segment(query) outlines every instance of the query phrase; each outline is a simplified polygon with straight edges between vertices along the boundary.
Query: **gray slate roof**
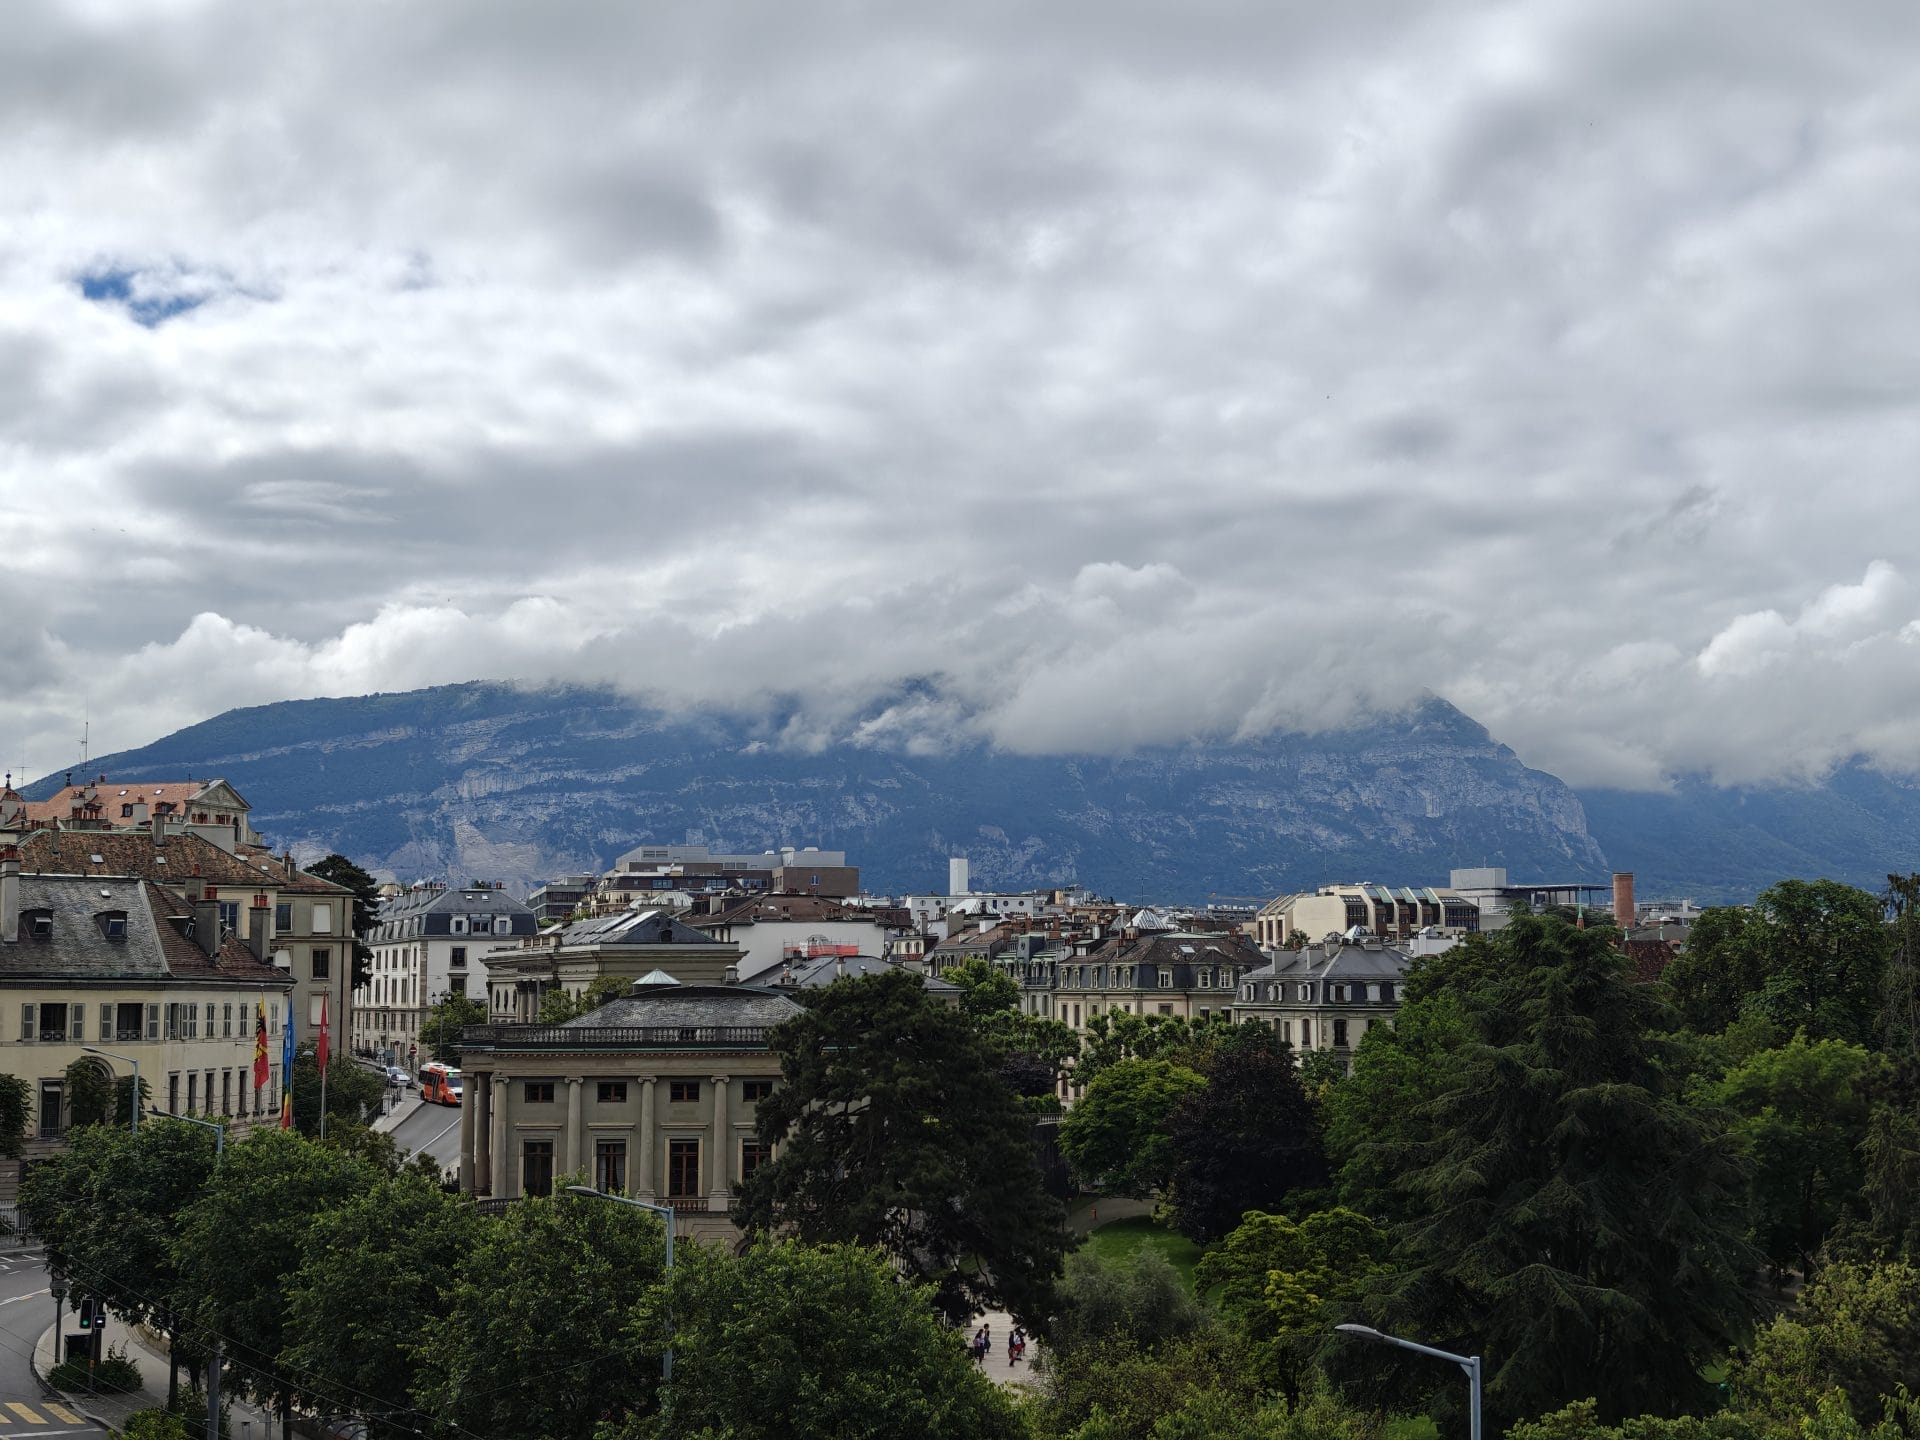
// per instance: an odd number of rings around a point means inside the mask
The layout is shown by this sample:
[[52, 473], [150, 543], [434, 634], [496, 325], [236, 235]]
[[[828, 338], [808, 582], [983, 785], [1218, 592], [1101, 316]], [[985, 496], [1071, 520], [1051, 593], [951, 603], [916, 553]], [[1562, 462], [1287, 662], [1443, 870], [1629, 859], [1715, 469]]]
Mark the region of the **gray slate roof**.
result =
[[711, 934], [679, 921], [670, 912], [660, 909], [638, 909], [581, 920], [565, 927], [559, 936], [562, 946], [591, 945], [720, 945]]
[[[20, 922], [15, 944], [0, 944], [0, 979], [140, 980], [205, 979], [282, 988], [290, 982], [285, 972], [258, 963], [244, 943], [233, 937], [225, 938], [213, 959], [168, 922], [168, 915], [190, 913], [188, 907], [149, 883], [131, 877], [22, 875], [19, 879]], [[123, 912], [127, 923], [125, 939], [108, 938], [102, 917]], [[32, 916], [43, 911], [51, 922], [50, 932], [45, 939], [33, 939]]]
[[652, 985], [615, 999], [586, 1014], [564, 1023], [563, 1029], [590, 1029], [613, 1026], [772, 1026], [801, 1012], [796, 1001], [777, 991], [754, 986], [698, 985]]
[[1268, 965], [1246, 973], [1242, 978], [1246, 980], [1400, 980], [1413, 962], [1408, 954], [1391, 946], [1379, 945], [1343, 945], [1325, 949], [1319, 946], [1308, 946], [1295, 953], [1283, 955]]

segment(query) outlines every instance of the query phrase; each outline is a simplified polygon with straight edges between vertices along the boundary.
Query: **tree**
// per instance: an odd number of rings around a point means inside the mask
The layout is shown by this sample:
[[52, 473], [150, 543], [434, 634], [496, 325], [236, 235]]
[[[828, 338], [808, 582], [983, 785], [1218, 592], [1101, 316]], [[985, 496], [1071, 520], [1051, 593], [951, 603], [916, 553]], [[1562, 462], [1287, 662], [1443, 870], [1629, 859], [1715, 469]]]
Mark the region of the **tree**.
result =
[[404, 1172], [382, 1181], [315, 1217], [301, 1263], [287, 1287], [284, 1364], [291, 1373], [307, 1376], [329, 1409], [360, 1415], [374, 1435], [398, 1437], [417, 1435], [432, 1417], [413, 1407], [412, 1392], [419, 1386], [422, 1339], [436, 1335], [444, 1322], [458, 1273], [489, 1226], [469, 1200], [449, 1195], [417, 1172]]
[[1081, 1050], [1078, 1033], [1058, 1020], [1022, 1013], [1019, 983], [989, 962], [974, 958], [948, 970], [940, 977], [961, 987], [960, 1010], [980, 1036], [1000, 1058], [999, 1075], [1017, 1094], [1032, 1100], [1055, 1096], [1058, 1084], [1070, 1071]]
[[781, 1065], [783, 1083], [757, 1110], [758, 1137], [781, 1148], [743, 1185], [733, 1213], [748, 1232], [789, 1234], [808, 1243], [848, 1242], [880, 1246], [912, 1277], [932, 1286], [935, 1304], [956, 1325], [988, 1305], [1003, 1305], [1031, 1330], [1042, 1331], [1051, 1308], [1051, 1290], [1069, 1243], [1062, 1206], [1043, 1189], [1030, 1122], [995, 1073], [995, 1057], [960, 1015], [929, 1000], [918, 976], [902, 971], [848, 979], [806, 994], [804, 1012], [775, 1028], [769, 1042]]
[[25, 1079], [10, 1073], [0, 1073], [0, 1157], [18, 1159], [24, 1144], [32, 1103], [32, 1088]]
[[1920, 874], [1890, 875], [1882, 901], [1890, 920], [1888, 958], [1877, 1030], [1881, 1045], [1888, 1053], [1905, 1059], [1920, 1060]]
[[[335, 1050], [327, 1067], [326, 1110], [330, 1123], [337, 1118], [359, 1122], [367, 1114], [377, 1112], [384, 1098], [385, 1084], [383, 1075], [348, 1059]], [[293, 1075], [293, 1126], [303, 1135], [317, 1135], [321, 1110], [320, 1072], [315, 1051], [303, 1048], [296, 1054]]]
[[1709, 1093], [1710, 1099], [1737, 1117], [1734, 1129], [1753, 1154], [1752, 1209], [1756, 1238], [1777, 1271], [1797, 1263], [1803, 1274], [1811, 1271], [1813, 1254], [1841, 1219], [1864, 1216], [1860, 1146], [1867, 1132], [1871, 1090], [1885, 1063], [1862, 1048], [1833, 1040], [1809, 1042], [1803, 1032], [1782, 1048], [1759, 1052], [1731, 1070]]
[[106, 1068], [93, 1059], [83, 1055], [68, 1064], [64, 1072], [65, 1087], [70, 1125], [75, 1128], [105, 1123], [109, 1112], [114, 1106], [115, 1091], [114, 1078]]
[[1315, 1212], [1298, 1223], [1285, 1216], [1254, 1212], [1201, 1260], [1194, 1279], [1198, 1289], [1216, 1293], [1216, 1307], [1235, 1322], [1246, 1337], [1264, 1353], [1288, 1395], [1302, 1394], [1312, 1355], [1326, 1339], [1339, 1311], [1353, 1302], [1366, 1278], [1381, 1268], [1391, 1243], [1387, 1231], [1349, 1209]]
[[[204, 1129], [155, 1115], [139, 1132], [97, 1124], [71, 1133], [66, 1149], [31, 1168], [21, 1181], [21, 1206], [47, 1245], [51, 1268], [70, 1280], [75, 1298], [86, 1294], [102, 1299], [129, 1322], [147, 1324], [169, 1335], [171, 1355], [180, 1356], [188, 1327], [180, 1268], [170, 1242], [188, 1210], [202, 1194], [214, 1170], [214, 1140]], [[170, 1365], [169, 1403], [178, 1396], [177, 1365]]]
[[462, 995], [450, 994], [435, 1003], [419, 1030], [418, 1042], [435, 1060], [447, 1065], [457, 1065], [460, 1057], [461, 1032], [466, 1025], [486, 1024], [488, 1018], [487, 1007], [479, 1000]]
[[1860, 1147], [1863, 1195], [1868, 1210], [1870, 1235], [1882, 1249], [1905, 1259], [1920, 1260], [1920, 1060], [1904, 1056], [1892, 1066], [1890, 1076], [1873, 1104]]
[[[1671, 1413], [1704, 1398], [1700, 1371], [1738, 1337], [1752, 1308], [1745, 1281], [1757, 1258], [1742, 1236], [1747, 1162], [1719, 1112], [1683, 1104], [1664, 1065], [1670, 1015], [1654, 989], [1632, 982], [1607, 933], [1524, 915], [1499, 932], [1500, 975], [1463, 997], [1472, 1036], [1440, 1092], [1415, 1110], [1428, 1135], [1400, 1138], [1384, 1159], [1414, 1202], [1396, 1236], [1390, 1271], [1368, 1282], [1358, 1308], [1369, 1324], [1446, 1348], [1488, 1357], [1487, 1407], [1506, 1421], [1598, 1393], [1604, 1418], [1640, 1412]], [[1388, 1373], [1402, 1394], [1434, 1385], [1434, 1375], [1376, 1350], [1363, 1363], [1367, 1373]], [[1329, 1355], [1349, 1376], [1360, 1372], [1345, 1346]], [[1452, 1413], [1460, 1401], [1447, 1385], [1432, 1400]]]
[[632, 1332], [643, 1354], [663, 1343], [670, 1322], [676, 1355], [670, 1428], [664, 1416], [627, 1427], [624, 1437], [726, 1436], [734, 1440], [837, 1440], [843, 1437], [925, 1437], [929, 1440], [1021, 1440], [1026, 1434], [1007, 1397], [966, 1355], [958, 1335], [937, 1321], [924, 1290], [899, 1284], [884, 1256], [865, 1247], [761, 1243], [739, 1256], [703, 1248], [646, 1302], [642, 1321]]
[[1049, 1343], [1049, 1354], [1058, 1357], [1117, 1338], [1150, 1350], [1190, 1334], [1205, 1323], [1206, 1315], [1164, 1253], [1153, 1246], [1140, 1246], [1126, 1260], [1107, 1262], [1085, 1248], [1068, 1255], [1060, 1293], [1059, 1311]]
[[1882, 1012], [1889, 943], [1881, 899], [1835, 881], [1784, 880], [1761, 894], [1750, 910], [1712, 909], [1692, 925], [1686, 949], [1661, 977], [1691, 1028], [1714, 1032], [1726, 1029], [1743, 1010], [1763, 1014], [1785, 1036], [1804, 1029], [1811, 1038], [1837, 1038], [1856, 1043], [1869, 1043]]
[[1173, 1160], [1168, 1125], [1174, 1106], [1207, 1083], [1198, 1073], [1165, 1060], [1126, 1059], [1102, 1070], [1060, 1123], [1057, 1141], [1083, 1187], [1117, 1194], [1146, 1196], [1166, 1187]]
[[610, 1000], [628, 993], [630, 982], [618, 976], [602, 975], [596, 977], [577, 998], [563, 989], [555, 988], [543, 995], [537, 1018], [543, 1024], [562, 1024], [599, 1008]]
[[1756, 1335], [1749, 1357], [1730, 1376], [1737, 1402], [1774, 1418], [1790, 1419], [1803, 1412], [1808, 1398], [1836, 1389], [1843, 1393], [1852, 1416], [1863, 1418], [1879, 1413], [1884, 1399], [1920, 1390], [1920, 1269], [1901, 1261], [1878, 1264], [1839, 1261], [1828, 1264], [1803, 1294], [1799, 1318], [1779, 1318]]
[[1233, 1229], [1248, 1210], [1276, 1208], [1294, 1190], [1325, 1185], [1328, 1174], [1316, 1117], [1300, 1083], [1291, 1048], [1264, 1026], [1232, 1026], [1204, 1069], [1206, 1085], [1180, 1099], [1168, 1118], [1173, 1218], [1179, 1230], [1205, 1245]]
[[1110, 1011], [1089, 1018], [1080, 1056], [1072, 1073], [1076, 1084], [1089, 1085], [1106, 1067], [1127, 1058], [1164, 1058], [1188, 1061], [1187, 1049], [1197, 1028], [1182, 1017], [1145, 1016], [1126, 1011]]
[[331, 853], [307, 869], [307, 873], [352, 891], [354, 910], [352, 932], [355, 937], [354, 956], [350, 985], [354, 989], [370, 983], [372, 976], [372, 950], [363, 937], [372, 930], [380, 907], [379, 882], [361, 867], [338, 853]]
[[197, 1335], [224, 1335], [245, 1387], [260, 1398], [278, 1394], [284, 1432], [290, 1436], [292, 1393], [309, 1387], [277, 1365], [285, 1342], [283, 1291], [305, 1258], [307, 1233], [315, 1218], [375, 1184], [377, 1173], [359, 1161], [290, 1130], [260, 1129], [227, 1149], [223, 1162], [209, 1177], [200, 1196], [185, 1209], [171, 1243], [187, 1311]]
[[976, 1022], [990, 1016], [1019, 1011], [1021, 989], [1015, 979], [983, 959], [971, 958], [942, 972], [941, 978], [961, 988], [960, 1007], [962, 1013]]
[[422, 1374], [414, 1392], [417, 1404], [443, 1422], [487, 1435], [544, 1437], [548, 1440], [587, 1440], [599, 1421], [652, 1410], [657, 1402], [658, 1364], [622, 1339], [635, 1329], [647, 1290], [659, 1282], [664, 1266], [664, 1232], [658, 1220], [634, 1207], [562, 1194], [516, 1200], [466, 1255], [432, 1342], [417, 1351]]
[[1351, 1075], [1329, 1093], [1323, 1107], [1327, 1148], [1340, 1200], [1345, 1205], [1384, 1223], [1403, 1218], [1415, 1207], [1411, 1196], [1397, 1187], [1398, 1167], [1411, 1147], [1428, 1134], [1419, 1109], [1435, 1093], [1449, 1089], [1460, 1066], [1461, 1051], [1471, 1037], [1460, 994], [1445, 989], [1403, 1004], [1392, 1026], [1371, 1025], [1355, 1050]]

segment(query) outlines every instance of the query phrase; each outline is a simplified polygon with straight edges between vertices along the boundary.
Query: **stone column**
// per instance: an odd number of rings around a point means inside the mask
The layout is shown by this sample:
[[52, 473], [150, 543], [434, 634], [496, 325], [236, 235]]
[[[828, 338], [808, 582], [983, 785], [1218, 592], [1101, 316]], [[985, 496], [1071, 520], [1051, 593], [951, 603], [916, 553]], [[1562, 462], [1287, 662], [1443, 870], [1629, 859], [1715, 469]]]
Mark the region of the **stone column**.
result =
[[641, 1115], [639, 1131], [635, 1197], [651, 1200], [656, 1199], [655, 1162], [656, 1139], [655, 1128], [655, 1100], [656, 1078], [650, 1076], [641, 1078]]
[[567, 1077], [568, 1094], [567, 1103], [567, 1125], [565, 1141], [564, 1174], [578, 1173], [583, 1167], [583, 1119], [582, 1102], [583, 1076]]
[[506, 1116], [508, 1078], [495, 1072], [491, 1079], [490, 1119], [491, 1193], [495, 1198], [511, 1198], [517, 1191], [513, 1178], [512, 1157], [508, 1152]]
[[468, 1077], [466, 1083], [468, 1093], [462, 1098], [460, 1121], [459, 1186], [462, 1193], [474, 1194], [476, 1183], [476, 1120], [475, 1113], [479, 1103], [477, 1096], [478, 1077]]
[[730, 1207], [731, 1161], [732, 1139], [729, 1128], [728, 1097], [729, 1076], [718, 1075], [711, 1078], [713, 1088], [712, 1121], [714, 1159], [710, 1167], [709, 1211], [724, 1211]]
[[475, 1110], [474, 1125], [474, 1194], [491, 1194], [491, 1072], [476, 1072], [466, 1078], [463, 1110], [470, 1107]]

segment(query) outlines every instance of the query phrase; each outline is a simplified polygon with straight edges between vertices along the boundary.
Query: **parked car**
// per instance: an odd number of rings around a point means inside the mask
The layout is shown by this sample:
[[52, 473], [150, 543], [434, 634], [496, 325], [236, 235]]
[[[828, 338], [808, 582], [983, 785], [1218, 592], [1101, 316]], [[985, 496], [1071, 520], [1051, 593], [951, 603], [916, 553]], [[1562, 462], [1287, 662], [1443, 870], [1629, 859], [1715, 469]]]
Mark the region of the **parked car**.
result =
[[398, 1066], [389, 1066], [386, 1073], [388, 1086], [394, 1088], [410, 1088], [413, 1082], [409, 1074]]

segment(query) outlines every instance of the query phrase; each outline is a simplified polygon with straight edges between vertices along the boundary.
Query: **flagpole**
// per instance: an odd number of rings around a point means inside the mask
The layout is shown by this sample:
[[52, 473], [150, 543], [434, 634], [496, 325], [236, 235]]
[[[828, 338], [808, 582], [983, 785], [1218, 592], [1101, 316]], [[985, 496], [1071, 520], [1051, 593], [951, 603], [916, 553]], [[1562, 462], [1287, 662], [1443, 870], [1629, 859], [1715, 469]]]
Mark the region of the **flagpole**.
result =
[[325, 1136], [327, 1112], [326, 1107], [327, 1079], [324, 1065], [321, 1069], [320, 1094], [320, 1113], [318, 1127], [318, 1138], [324, 1140]]

